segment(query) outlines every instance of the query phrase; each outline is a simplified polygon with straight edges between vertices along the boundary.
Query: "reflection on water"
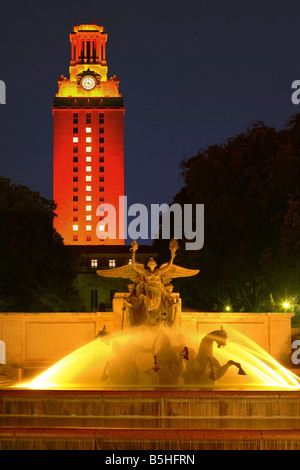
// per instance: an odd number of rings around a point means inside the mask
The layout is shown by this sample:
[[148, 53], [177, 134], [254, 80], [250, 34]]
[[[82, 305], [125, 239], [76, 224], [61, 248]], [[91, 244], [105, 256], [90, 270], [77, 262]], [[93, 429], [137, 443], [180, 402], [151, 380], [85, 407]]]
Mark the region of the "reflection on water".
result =
[[100, 337], [75, 351], [55, 364], [31, 382], [20, 386], [31, 389], [127, 389], [137, 389], [144, 390], [173, 388], [178, 389], [272, 390], [299, 390], [299, 378], [282, 366], [263, 349], [243, 335], [230, 328], [226, 329], [226, 341], [221, 344], [217, 337], [204, 336], [194, 333], [163, 328], [153, 329], [143, 326], [139, 328]]

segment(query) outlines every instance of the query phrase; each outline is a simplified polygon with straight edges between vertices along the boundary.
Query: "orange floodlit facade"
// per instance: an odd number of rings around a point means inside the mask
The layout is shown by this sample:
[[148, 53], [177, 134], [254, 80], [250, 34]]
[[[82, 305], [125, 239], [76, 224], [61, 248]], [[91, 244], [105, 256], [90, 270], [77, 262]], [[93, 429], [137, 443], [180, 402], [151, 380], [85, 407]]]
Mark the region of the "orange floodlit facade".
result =
[[55, 96], [53, 105], [54, 137], [53, 197], [57, 206], [54, 226], [67, 245], [83, 245], [124, 244], [124, 238], [111, 239], [105, 238], [105, 227], [101, 228], [103, 236], [96, 233], [97, 226], [104, 216], [97, 214], [97, 208], [102, 204], [112, 204], [116, 210], [116, 235], [124, 229], [118, 225], [123, 223], [119, 213], [119, 197], [124, 195], [124, 111], [123, 98], [119, 91], [119, 80], [116, 76], [107, 78], [106, 44], [107, 36], [102, 27], [94, 24], [76, 26], [70, 36], [71, 47], [70, 78], [60, 77], [58, 81], [58, 92]]

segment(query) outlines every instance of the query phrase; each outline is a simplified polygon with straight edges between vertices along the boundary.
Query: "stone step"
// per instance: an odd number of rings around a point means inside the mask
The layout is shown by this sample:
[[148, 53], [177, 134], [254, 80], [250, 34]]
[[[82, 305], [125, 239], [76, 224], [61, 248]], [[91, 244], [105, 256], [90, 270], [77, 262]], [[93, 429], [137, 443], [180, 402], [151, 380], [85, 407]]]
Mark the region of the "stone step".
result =
[[0, 432], [1, 450], [102, 450], [106, 451], [139, 450], [157, 450], [161, 451], [168, 450], [176, 451], [211, 450], [300, 450], [300, 430], [208, 430], [190, 429], [186, 430], [168, 429], [109, 429], [87, 428], [53, 428], [1, 427]]
[[119, 417], [162, 417], [221, 418], [225, 417], [254, 418], [265, 417], [300, 418], [300, 391], [250, 391], [198, 391], [168, 390], [160, 391], [156, 390], [148, 391], [133, 390], [105, 391], [94, 391], [32, 390], [9, 389], [0, 391], [0, 416], [18, 416], [91, 417], [104, 417], [108, 418]]

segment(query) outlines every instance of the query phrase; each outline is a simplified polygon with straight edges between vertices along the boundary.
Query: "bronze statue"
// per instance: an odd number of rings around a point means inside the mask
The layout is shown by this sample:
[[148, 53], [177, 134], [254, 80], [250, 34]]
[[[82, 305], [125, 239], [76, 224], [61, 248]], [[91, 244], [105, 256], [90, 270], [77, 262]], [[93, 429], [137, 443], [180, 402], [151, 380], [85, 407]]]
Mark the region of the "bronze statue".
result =
[[135, 294], [136, 298], [132, 295], [124, 299], [125, 303], [124, 308], [127, 309], [127, 315], [130, 320], [129, 323], [133, 326], [145, 323], [152, 325], [161, 320], [161, 315], [166, 315], [168, 323], [173, 324], [176, 314], [175, 303], [170, 291], [172, 290], [170, 283], [173, 278], [195, 276], [200, 270], [193, 270], [174, 265], [173, 262], [178, 248], [178, 244], [177, 240], [172, 240], [169, 245], [171, 256], [170, 261], [158, 267], [156, 261], [151, 257], [146, 267], [142, 264], [136, 262], [135, 255], [138, 249], [138, 245], [136, 241], [132, 242], [130, 250], [132, 253], [132, 263], [124, 266], [107, 270], [98, 270], [97, 274], [104, 277], [132, 279], [131, 280], [135, 285]]
[[224, 347], [226, 346], [227, 334], [221, 325], [221, 329], [213, 331], [205, 336], [200, 343], [197, 355], [191, 354], [186, 348], [181, 358], [185, 360], [182, 365], [181, 376], [184, 378], [185, 384], [211, 384], [223, 377], [229, 368], [229, 367], [234, 366], [238, 368], [238, 375], [246, 375], [240, 363], [230, 360], [225, 364], [221, 366], [218, 360], [213, 356], [213, 343], [216, 342], [218, 348]]

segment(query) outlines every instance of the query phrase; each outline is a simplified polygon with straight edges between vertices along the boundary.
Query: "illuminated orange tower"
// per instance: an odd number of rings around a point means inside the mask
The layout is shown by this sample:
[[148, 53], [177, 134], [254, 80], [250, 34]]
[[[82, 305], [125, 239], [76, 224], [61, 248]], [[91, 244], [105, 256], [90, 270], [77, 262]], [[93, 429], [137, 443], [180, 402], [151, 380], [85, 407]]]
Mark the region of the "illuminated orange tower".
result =
[[58, 92], [55, 96], [53, 108], [54, 130], [54, 151], [53, 198], [57, 205], [55, 223], [55, 227], [64, 239], [65, 245], [79, 245], [124, 244], [124, 239], [100, 239], [96, 232], [96, 227], [102, 217], [97, 214], [97, 208], [103, 203], [112, 204], [116, 210], [116, 233], [118, 238], [119, 230], [119, 196], [124, 196], [124, 108], [122, 96], [119, 92], [119, 79], [115, 76], [107, 79], [106, 45], [107, 35], [102, 27], [94, 24], [76, 26], [70, 36], [71, 48], [70, 79], [61, 76], [58, 80]]

